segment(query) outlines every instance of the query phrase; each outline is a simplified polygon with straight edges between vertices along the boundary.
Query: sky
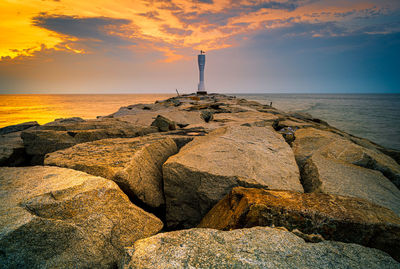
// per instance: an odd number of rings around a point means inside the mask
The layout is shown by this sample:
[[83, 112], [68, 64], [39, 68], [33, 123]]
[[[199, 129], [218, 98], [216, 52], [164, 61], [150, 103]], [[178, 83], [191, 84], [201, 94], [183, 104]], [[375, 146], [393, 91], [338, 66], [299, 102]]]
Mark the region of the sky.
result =
[[197, 55], [201, 49], [206, 51], [205, 84], [208, 92], [235, 93], [400, 93], [400, 0], [273, 0], [91, 0], [0, 0], [0, 94], [55, 93], [175, 93], [175, 89], [185, 93], [196, 92], [198, 81]]

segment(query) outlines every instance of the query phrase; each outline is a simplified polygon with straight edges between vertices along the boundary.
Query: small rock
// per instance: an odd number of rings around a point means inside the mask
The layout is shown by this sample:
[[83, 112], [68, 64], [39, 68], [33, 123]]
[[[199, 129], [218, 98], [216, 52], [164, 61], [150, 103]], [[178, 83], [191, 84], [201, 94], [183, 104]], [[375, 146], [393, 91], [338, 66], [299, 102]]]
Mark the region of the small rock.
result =
[[208, 110], [203, 110], [205, 111], [202, 111], [200, 115], [202, 119], [206, 122], [211, 122], [209, 121], [213, 120], [213, 114], [212, 112]]
[[163, 116], [159, 115], [158, 115], [155, 120], [151, 123], [151, 126], [153, 126], [157, 127], [160, 132], [165, 132], [170, 130], [174, 130], [176, 129], [175, 124], [176, 123]]

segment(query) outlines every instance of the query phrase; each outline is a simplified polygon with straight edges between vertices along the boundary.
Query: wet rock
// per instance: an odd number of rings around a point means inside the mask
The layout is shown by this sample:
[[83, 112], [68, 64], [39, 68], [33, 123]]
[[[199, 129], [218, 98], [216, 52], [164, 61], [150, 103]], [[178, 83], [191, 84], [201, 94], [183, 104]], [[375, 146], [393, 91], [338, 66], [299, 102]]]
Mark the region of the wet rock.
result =
[[163, 166], [164, 184], [164, 190], [166, 198], [167, 222], [168, 227], [192, 227], [197, 224], [206, 213], [235, 186], [255, 187], [292, 190], [302, 192], [303, 188], [300, 183], [298, 168], [295, 162], [292, 150], [282, 137], [271, 128], [258, 127], [233, 126], [219, 129], [203, 137], [197, 137], [181, 149], [179, 153], [169, 158]]
[[50, 165], [75, 169], [97, 176], [103, 177], [115, 181], [125, 193], [132, 197], [138, 198], [147, 205], [151, 207], [158, 207], [164, 204], [164, 196], [162, 188], [162, 165], [171, 155], [176, 154], [178, 150], [174, 141], [168, 137], [151, 137], [112, 139], [105, 139], [92, 142], [79, 144], [67, 149], [54, 152], [47, 155], [44, 161], [45, 165]]
[[157, 127], [160, 132], [165, 132], [170, 130], [174, 130], [176, 129], [175, 124], [176, 123], [163, 116], [159, 115], [158, 115], [154, 121], [152, 122], [151, 126], [153, 126]]
[[321, 235], [305, 236], [300, 236], [314, 242], [322, 239], [360, 244], [369, 247], [380, 249], [392, 255], [396, 260], [400, 260], [400, 218], [390, 210], [361, 199], [318, 193], [300, 193], [288, 191], [277, 191], [238, 187], [233, 190], [210, 210], [197, 227], [202, 228], [213, 228], [223, 230], [246, 228], [257, 226], [282, 226], [290, 230], [298, 229], [302, 233], [309, 235], [316, 234]]
[[52, 122], [38, 127], [34, 130], [27, 130], [22, 132], [21, 137], [22, 137], [27, 154], [32, 155], [33, 158], [32, 164], [42, 164], [45, 154], [70, 147], [76, 144], [110, 138], [127, 138], [140, 136], [158, 131], [155, 127], [146, 127], [136, 126], [130, 123], [114, 119], [101, 119], [81, 122], [71, 121], [64, 122], [60, 121]]
[[29, 158], [26, 153], [24, 147], [23, 142], [20, 136], [22, 132], [14, 132], [3, 135], [0, 135], [0, 166], [17, 166], [22, 165], [28, 162]]
[[297, 268], [374, 268], [378, 269], [387, 268], [400, 268], [399, 264], [388, 255], [382, 251], [357, 245], [331, 241], [326, 241], [318, 243], [307, 243], [302, 239], [292, 233], [278, 229], [266, 227], [255, 227], [250, 229], [242, 229], [230, 231], [221, 231], [210, 229], [192, 229], [159, 234], [136, 242], [131, 248], [125, 248], [125, 256], [119, 267], [124, 269], [131, 268]]
[[32, 127], [39, 126], [38, 122], [36, 121], [29, 121], [31, 122], [26, 122], [14, 125], [8, 126], [1, 128], [0, 129], [0, 135], [2, 135], [15, 132], [19, 132]]
[[3, 268], [110, 268], [115, 267], [123, 252], [123, 248], [135, 241], [153, 235], [162, 229], [162, 222], [153, 215], [146, 212], [131, 203], [128, 198], [113, 181], [108, 180], [65, 168], [36, 166], [20, 168], [0, 168], [0, 260]]

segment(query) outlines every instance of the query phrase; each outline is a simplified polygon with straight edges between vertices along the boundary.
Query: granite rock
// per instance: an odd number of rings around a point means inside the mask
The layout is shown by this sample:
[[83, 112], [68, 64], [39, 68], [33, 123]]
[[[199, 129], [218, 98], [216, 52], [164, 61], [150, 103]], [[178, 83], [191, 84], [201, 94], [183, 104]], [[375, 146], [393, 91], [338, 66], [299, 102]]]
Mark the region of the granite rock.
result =
[[363, 147], [336, 133], [322, 130], [318, 130], [314, 128], [307, 128], [296, 131], [296, 139], [293, 145], [295, 156], [300, 168], [305, 164], [306, 160], [315, 154], [320, 154], [329, 159], [342, 161], [346, 163], [374, 170], [379, 171], [386, 177], [389, 179], [398, 187], [400, 186], [400, 165], [390, 157], [377, 149]]
[[139, 240], [131, 248], [125, 248], [125, 256], [122, 260], [119, 267], [124, 269], [143, 268], [297, 268], [371, 268], [381, 269], [388, 268], [400, 268], [399, 264], [388, 255], [382, 251], [357, 245], [331, 241], [325, 241], [318, 243], [307, 243], [299, 237], [287, 231], [265, 227], [256, 227], [248, 229], [241, 229], [230, 231], [220, 231], [212, 229], [192, 229], [159, 234], [145, 239]]
[[44, 161], [45, 165], [50, 165], [75, 169], [94, 175], [99, 176], [115, 181], [121, 188], [126, 193], [131, 197], [133, 196], [139, 199], [147, 205], [151, 207], [159, 207], [165, 203], [162, 185], [162, 165], [171, 155], [176, 154], [178, 150], [174, 141], [170, 137], [155, 136], [151, 137], [105, 139], [76, 145], [70, 148], [54, 152], [47, 155]]
[[157, 128], [148, 126], [149, 127], [136, 126], [127, 122], [114, 119], [97, 119], [99, 120], [78, 121], [55, 121], [38, 127], [34, 130], [27, 130], [22, 132], [21, 136], [24, 142], [25, 147], [28, 154], [33, 156], [33, 164], [39, 164], [43, 163], [43, 159], [45, 154], [70, 147], [76, 144], [109, 138], [127, 138], [141, 136], [153, 132], [157, 132]]
[[135, 206], [113, 181], [94, 176], [81, 172], [63, 168], [42, 166], [17, 168], [0, 168], [0, 263], [3, 268], [108, 268], [115, 267], [123, 252], [123, 248], [139, 239], [153, 235], [162, 229], [163, 223], [153, 215]]
[[270, 127], [259, 127], [231, 126], [216, 130], [204, 137], [197, 137], [182, 148], [178, 154], [170, 157], [163, 166], [164, 186], [164, 192], [166, 197], [167, 223], [168, 227], [191, 227], [197, 224], [206, 213], [235, 186], [256, 187], [263, 188], [292, 190], [302, 192], [303, 188], [299, 179], [299, 172], [291, 149], [281, 136]]
[[305, 234], [318, 234], [327, 240], [339, 241], [358, 244], [383, 250], [399, 261], [400, 257], [400, 218], [390, 210], [361, 199], [318, 193], [300, 193], [288, 191], [278, 191], [236, 187], [210, 210], [197, 227], [202, 228], [213, 228], [223, 230], [246, 228], [257, 226], [282, 226], [291, 231], [297, 229]]
[[345, 196], [362, 198], [393, 210], [396, 214], [400, 215], [400, 190], [380, 172], [351, 164], [338, 160], [327, 158], [318, 153], [308, 159], [302, 170], [302, 180], [304, 188], [306, 192], [320, 192]]

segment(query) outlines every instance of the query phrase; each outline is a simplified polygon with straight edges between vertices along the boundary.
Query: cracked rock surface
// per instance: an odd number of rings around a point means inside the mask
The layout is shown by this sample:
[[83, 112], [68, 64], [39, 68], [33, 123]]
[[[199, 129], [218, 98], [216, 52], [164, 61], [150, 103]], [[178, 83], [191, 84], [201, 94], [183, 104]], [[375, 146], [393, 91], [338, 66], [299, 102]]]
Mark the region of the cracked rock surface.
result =
[[79, 144], [67, 149], [54, 152], [47, 155], [44, 161], [45, 165], [50, 165], [69, 168], [79, 170], [94, 175], [103, 177], [114, 181], [127, 193], [133, 195], [149, 206], [154, 207], [159, 207], [165, 203], [162, 185], [162, 165], [171, 155], [176, 154], [178, 150], [174, 141], [170, 137], [150, 136], [152, 137], [104, 139], [92, 142]]
[[270, 127], [233, 126], [219, 129], [203, 137], [197, 137], [182, 148], [179, 153], [169, 158], [163, 166], [164, 184], [164, 192], [166, 197], [167, 221], [168, 226], [175, 226], [192, 227], [197, 224], [206, 213], [235, 186], [253, 187], [289, 190], [303, 192], [303, 188], [300, 182], [299, 171], [292, 150], [282, 137]]
[[320, 234], [325, 240], [330, 240], [355, 243], [383, 250], [397, 260], [400, 260], [400, 218], [390, 210], [362, 199], [319, 193], [300, 193], [289, 191], [266, 190], [251, 188], [236, 187], [210, 210], [197, 227], [202, 228], [213, 228], [223, 230], [227, 230], [260, 226], [283, 226], [291, 231], [297, 229], [305, 234]]

